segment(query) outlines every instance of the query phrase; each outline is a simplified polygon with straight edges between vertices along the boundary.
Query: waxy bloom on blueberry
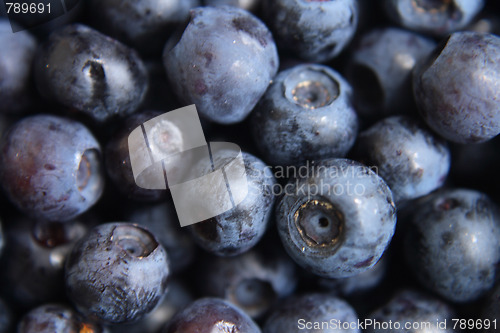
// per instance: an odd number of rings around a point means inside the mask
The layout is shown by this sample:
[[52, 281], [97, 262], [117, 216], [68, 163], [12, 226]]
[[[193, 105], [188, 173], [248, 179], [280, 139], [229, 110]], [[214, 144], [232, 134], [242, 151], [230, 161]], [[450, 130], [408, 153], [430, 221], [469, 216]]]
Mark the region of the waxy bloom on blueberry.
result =
[[50, 115], [38, 115], [25, 118], [13, 125], [3, 140], [0, 155], [0, 177], [3, 188], [9, 199], [26, 214], [42, 219], [63, 221], [71, 219], [84, 212], [94, 205], [101, 196], [104, 185], [104, 176], [101, 168], [100, 145], [89, 130], [82, 124], [72, 120]]
[[106, 223], [98, 226], [91, 230], [74, 248], [66, 263], [65, 281], [67, 294], [79, 311], [89, 317], [110, 323], [118, 323], [131, 322], [139, 319], [149, 312], [154, 309], [166, 291], [169, 270], [167, 254], [163, 248], [149, 231], [137, 225], [128, 223]]
[[300, 266], [313, 273], [324, 277], [339, 278], [354, 276], [374, 266], [381, 257], [392, 238], [396, 222], [396, 211], [391, 191], [382, 178], [369, 168], [357, 162], [345, 159], [326, 159], [309, 166], [307, 174], [303, 173], [296, 178], [292, 178], [287, 186], [287, 192], [278, 204], [276, 215], [278, 230], [283, 244], [287, 252]]
[[276, 47], [271, 34], [265, 25], [257, 18], [247, 11], [234, 7], [222, 6], [218, 7], [202, 7], [191, 10], [191, 19], [177, 45], [167, 42], [163, 58], [165, 67], [171, 86], [184, 104], [195, 104], [199, 112], [210, 120], [221, 124], [230, 124], [242, 121], [252, 110], [266, 90], [278, 70], [279, 60]]
[[431, 128], [448, 140], [459, 143], [478, 143], [486, 141], [494, 137], [500, 133], [500, 101], [498, 95], [500, 76], [500, 37], [492, 34], [469, 32], [459, 32], [453, 34], [437, 48], [428, 60], [415, 67], [414, 72], [413, 83], [415, 98], [421, 114], [424, 119]]

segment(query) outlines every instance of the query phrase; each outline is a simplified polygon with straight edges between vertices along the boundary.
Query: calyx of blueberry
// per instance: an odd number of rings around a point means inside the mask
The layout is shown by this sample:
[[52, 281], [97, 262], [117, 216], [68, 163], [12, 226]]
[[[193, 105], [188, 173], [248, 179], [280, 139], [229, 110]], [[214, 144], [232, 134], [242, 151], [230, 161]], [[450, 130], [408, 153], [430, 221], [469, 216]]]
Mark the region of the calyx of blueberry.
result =
[[329, 248], [336, 246], [340, 241], [342, 237], [344, 228], [344, 217], [341, 211], [337, 209], [334, 205], [327, 201], [315, 199], [312, 199], [299, 206], [294, 215], [295, 225], [301, 237], [310, 247]]
[[117, 246], [126, 252], [131, 256], [140, 259], [144, 258], [150, 255], [159, 245], [152, 234], [146, 230], [138, 227], [130, 226], [117, 226], [112, 233], [111, 241]]
[[338, 82], [333, 78], [323, 71], [312, 68], [293, 72], [284, 80], [285, 97], [291, 102], [307, 109], [317, 109], [329, 105], [337, 99], [340, 94], [340, 87]]

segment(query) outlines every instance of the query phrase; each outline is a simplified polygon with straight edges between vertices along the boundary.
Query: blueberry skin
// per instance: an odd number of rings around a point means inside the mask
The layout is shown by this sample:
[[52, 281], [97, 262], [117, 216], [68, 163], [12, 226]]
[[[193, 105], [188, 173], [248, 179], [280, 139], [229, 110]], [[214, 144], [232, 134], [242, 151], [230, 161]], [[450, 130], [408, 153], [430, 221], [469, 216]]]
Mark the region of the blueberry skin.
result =
[[[264, 234], [267, 228], [269, 220], [272, 214], [275, 199], [273, 188], [276, 182], [270, 168], [256, 157], [246, 152], [242, 152], [247, 177], [248, 193], [244, 200], [234, 208], [224, 213], [210, 219], [188, 226], [191, 233], [196, 243], [206, 251], [219, 256], [234, 256], [245, 252], [257, 244]], [[207, 183], [204, 188], [194, 188], [192, 195], [203, 195], [207, 197], [214, 195], [214, 184]], [[213, 155], [215, 165], [225, 165], [229, 158], [224, 151], [220, 151], [217, 155]], [[206, 170], [211, 170], [210, 160], [203, 160], [195, 167], [205, 171], [198, 174], [207, 174]], [[239, 196], [232, 193], [235, 197]]]
[[88, 332], [102, 333], [107, 331], [99, 325], [91, 322], [81, 317], [80, 315], [70, 308], [66, 306], [57, 304], [47, 304], [36, 308], [27, 313], [18, 324], [17, 331], [19, 333], [57, 333]]
[[264, 13], [280, 47], [291, 51], [303, 59], [312, 62], [325, 62], [334, 58], [345, 48], [352, 38], [356, 30], [359, 17], [358, 0], [313, 1], [293, 0], [264, 0]]
[[5, 254], [2, 258], [1, 265], [2, 273], [0, 277], [3, 281], [2, 285], [7, 285], [6, 294], [12, 299], [11, 303], [24, 309], [28, 309], [44, 303], [64, 300], [64, 291], [61, 287], [64, 283], [64, 263], [76, 242], [86, 234], [88, 230], [87, 224], [88, 220], [76, 220], [64, 222], [49, 222], [32, 220], [24, 217], [15, 217], [9, 220], [11, 227], [6, 232], [6, 243]]
[[169, 267], [167, 254], [163, 247], [148, 230], [135, 224], [125, 223], [106, 223], [94, 228], [75, 246], [66, 263], [65, 277], [66, 291], [68, 296], [79, 311], [88, 317], [110, 323], [118, 323], [131, 322], [139, 319], [154, 309], [165, 292], [169, 275]]
[[237, 7], [250, 11], [254, 12], [258, 9], [261, 2], [261, 0], [204, 0], [203, 2], [205, 6], [215, 6], [228, 5]]
[[347, 278], [337, 279], [319, 278], [318, 285], [330, 293], [344, 297], [361, 295], [379, 286], [382, 281], [386, 276], [389, 262], [385, 254], [373, 267], [353, 277]]
[[190, 22], [184, 31], [180, 40], [174, 47], [169, 41], [164, 49], [163, 61], [171, 85], [184, 105], [196, 104], [198, 111], [212, 121], [223, 124], [230, 124], [242, 121], [252, 110], [266, 90], [269, 84], [277, 72], [279, 61], [276, 47], [271, 34], [265, 25], [257, 18], [247, 11], [232, 6], [222, 6], [218, 7], [200, 7], [192, 10]]
[[252, 132], [255, 143], [266, 160], [275, 165], [290, 165], [299, 164], [309, 160], [336, 157], [344, 157], [355, 142], [358, 130], [358, 118], [351, 101], [352, 89], [340, 74], [326, 66], [311, 64], [302, 64], [279, 73], [255, 109], [251, 119]]
[[425, 195], [442, 186], [448, 174], [450, 167], [450, 152], [445, 141], [437, 137], [429, 131], [416, 119], [405, 116], [393, 116], [378, 122], [359, 135], [357, 144], [354, 150], [359, 160], [368, 165], [377, 167], [378, 174], [384, 179], [391, 189], [396, 203], [415, 198]]
[[200, 0], [130, 0], [126, 1], [106, 0], [93, 0], [89, 2], [89, 9], [92, 13], [95, 24], [101, 31], [108, 35], [132, 46], [141, 53], [151, 54], [154, 50], [161, 52], [161, 48], [166, 40], [170, 31], [174, 28], [188, 19], [190, 9], [199, 6]]
[[10, 332], [10, 329], [13, 323], [12, 313], [11, 312], [6, 303], [0, 298], [0, 333], [6, 333]]
[[[305, 332], [310, 333], [358, 332], [362, 331], [358, 328], [344, 329], [338, 326], [342, 323], [357, 323], [358, 317], [354, 309], [345, 301], [332, 295], [312, 293], [302, 295], [290, 298], [284, 301], [282, 305], [273, 312], [264, 324], [263, 333], [280, 333], [284, 332], [295, 333]], [[314, 323], [320, 323], [322, 322], [329, 322], [329, 327], [314, 326]]]
[[195, 301], [188, 288], [178, 280], [174, 279], [174, 280], [169, 281], [169, 286], [163, 298], [157, 306], [148, 314], [142, 319], [132, 324], [125, 325], [121, 324], [114, 325], [110, 327], [111, 333], [158, 333], [174, 315], [190, 305], [190, 304]]
[[384, 181], [377, 174], [367, 167], [357, 162], [345, 159], [326, 159], [307, 166], [307, 172], [301, 171], [296, 179], [291, 179], [285, 188], [286, 192], [277, 206], [276, 213], [278, 231], [285, 249], [295, 262], [308, 271], [323, 277], [334, 278], [344, 278], [357, 275], [374, 266], [381, 257], [393, 236], [396, 222], [396, 211], [391, 191]]
[[217, 257], [206, 261], [199, 273], [199, 283], [204, 295], [222, 298], [236, 305], [253, 318], [262, 318], [278, 300], [291, 294], [295, 289], [297, 282], [296, 266], [285, 253], [277, 251], [273, 248], [274, 252], [264, 252], [253, 249], [239, 256], [228, 258]]
[[197, 300], [181, 312], [177, 313], [161, 332], [166, 333], [182, 333], [186, 332], [209, 333], [244, 332], [247, 333], [261, 333], [260, 329], [250, 317], [240, 309], [234, 305], [221, 299], [213, 298], [203, 298]]
[[97, 121], [103, 122], [114, 116], [130, 114], [138, 109], [147, 92], [148, 84], [148, 79], [146, 67], [135, 51], [89, 27], [81, 24], [73, 24], [54, 31], [43, 45], [35, 61], [35, 78], [39, 92], [45, 97], [55, 101], [67, 107], [76, 109], [90, 116]]
[[411, 73], [416, 63], [424, 59], [431, 54], [436, 45], [432, 39], [426, 38], [416, 33], [396, 28], [378, 28], [365, 33], [352, 53], [348, 67], [347, 78], [353, 87], [355, 108], [364, 118], [379, 119], [382, 115], [404, 113], [409, 109], [409, 101], [412, 101]]
[[416, 204], [410, 219], [409, 228], [405, 235], [405, 252], [406, 260], [421, 284], [443, 297], [454, 302], [468, 302], [476, 299], [493, 287], [496, 280], [496, 269], [500, 261], [500, 212], [497, 206], [485, 195], [477, 191], [462, 189], [449, 189], [429, 195]]
[[100, 152], [100, 145], [89, 130], [79, 122], [60, 117], [48, 115], [37, 115], [24, 118], [13, 125], [3, 138], [0, 153], [0, 179], [4, 190], [10, 200], [21, 210], [26, 214], [42, 219], [64, 221], [69, 220], [86, 211], [96, 203], [102, 194], [104, 183], [104, 177], [101, 169]]
[[434, 53], [426, 62], [421, 63], [415, 67], [413, 79], [414, 95], [421, 114], [429, 126], [435, 131], [450, 141], [460, 143], [477, 143], [487, 141], [500, 133], [500, 103], [497, 97], [498, 88], [500, 80], [500, 70], [497, 65], [500, 61], [500, 37], [490, 34], [470, 32], [459, 32], [451, 35]]
[[[383, 332], [386, 333], [415, 333], [422, 332], [421, 328], [416, 329], [412, 328], [406, 330], [405, 325], [421, 325], [421, 323], [427, 323], [432, 325], [424, 331], [439, 333], [449, 333], [456, 332], [450, 324], [457, 317], [454, 310], [448, 305], [437, 298], [412, 290], [404, 290], [399, 292], [386, 304], [369, 314], [366, 318], [382, 322], [400, 323], [401, 329], [375, 329], [372, 325], [366, 328], [367, 333]], [[442, 323], [447, 322], [446, 328], [438, 327], [436, 323]]]
[[12, 31], [9, 21], [0, 17], [0, 45], [2, 45], [0, 52], [0, 99], [2, 102], [0, 105], [0, 112], [7, 112], [16, 113], [24, 110], [31, 105], [32, 100], [31, 83], [31, 72], [32, 64], [37, 46], [37, 41], [28, 31], [21, 31], [15, 34]]
[[144, 205], [136, 206], [126, 217], [126, 221], [137, 223], [145, 227], [152, 232], [168, 253], [170, 261], [170, 268], [174, 274], [181, 272], [193, 262], [196, 252], [195, 244], [190, 236], [179, 224], [175, 209], [172, 203], [170, 201], [151, 205]]
[[[113, 134], [104, 149], [104, 160], [107, 173], [113, 183], [120, 193], [133, 200], [145, 202], [157, 202], [165, 198], [166, 191], [162, 190], [152, 190], [139, 187], [135, 182], [130, 159], [128, 140], [129, 136], [133, 130], [145, 122], [162, 114], [162, 112], [149, 110], [147, 111], [133, 114], [126, 118], [123, 123], [119, 126], [117, 131]], [[169, 141], [165, 142], [168, 147], [172, 147]]]
[[462, 28], [469, 24], [484, 6], [486, 0], [458, 0], [446, 1], [424, 0], [385, 0], [384, 4], [386, 12], [391, 19], [397, 23], [408, 29], [424, 33], [438, 36], [442, 36]]

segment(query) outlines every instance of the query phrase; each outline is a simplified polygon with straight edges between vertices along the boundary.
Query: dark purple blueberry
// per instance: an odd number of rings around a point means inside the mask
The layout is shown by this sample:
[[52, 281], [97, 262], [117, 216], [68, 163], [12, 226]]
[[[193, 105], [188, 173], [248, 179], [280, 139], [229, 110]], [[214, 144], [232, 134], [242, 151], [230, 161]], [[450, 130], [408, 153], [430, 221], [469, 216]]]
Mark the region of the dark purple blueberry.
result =
[[297, 279], [295, 265], [286, 254], [278, 251], [270, 253], [252, 250], [239, 256], [228, 258], [214, 258], [206, 262], [200, 273], [199, 283], [205, 295], [223, 298], [239, 307], [253, 318], [262, 317], [276, 302], [280, 298], [290, 295], [296, 287]]
[[[452, 308], [442, 301], [437, 298], [412, 290], [405, 290], [398, 293], [386, 304], [369, 314], [363, 323], [366, 323], [365, 332], [370, 333], [380, 332], [381, 333], [417, 333], [421, 332], [448, 333], [457, 332], [454, 328], [454, 320], [457, 316]], [[382, 324], [387, 325], [390, 321], [392, 324], [392, 328], [382, 327]]]
[[30, 308], [34, 306], [63, 299], [64, 291], [61, 287], [64, 283], [64, 264], [75, 243], [86, 234], [88, 227], [80, 220], [65, 222], [52, 222], [36, 221], [20, 217], [14, 217], [10, 222], [11, 227], [6, 230], [6, 241], [5, 254], [1, 261], [2, 272], [1, 277], [4, 282], [3, 285], [10, 285], [5, 290], [15, 304], [23, 308]]
[[384, 0], [385, 10], [391, 19], [407, 29], [434, 35], [441, 36], [460, 29], [469, 24], [484, 6], [486, 0]]
[[142, 319], [132, 324], [124, 325], [115, 325], [110, 327], [112, 333], [158, 333], [174, 315], [191, 304], [194, 300], [186, 286], [177, 280], [171, 280], [165, 295], [158, 305]]
[[366, 292], [373, 289], [379, 285], [386, 275], [389, 263], [386, 255], [384, 255], [373, 267], [355, 276], [347, 278], [336, 279], [320, 278], [318, 284], [324, 289], [328, 291], [345, 297], [355, 295], [361, 295]]
[[98, 333], [107, 332], [99, 325], [91, 322], [81, 317], [80, 315], [70, 308], [64, 305], [54, 304], [47, 304], [36, 308], [27, 313], [18, 324], [17, 331], [19, 333], [71, 333], [76, 332], [85, 333], [87, 332]]
[[422, 285], [450, 301], [459, 302], [468, 302], [476, 299], [492, 288], [497, 278], [496, 270], [500, 262], [500, 210], [486, 195], [476, 191], [461, 189], [449, 189], [429, 195], [414, 205], [406, 234], [405, 249], [406, 261]]
[[124, 115], [129, 114], [137, 110], [145, 96], [148, 86], [148, 79], [146, 67], [135, 51], [87, 26], [80, 24], [72, 24], [64, 27], [52, 33], [41, 49], [35, 61], [35, 76], [38, 89], [42, 95], [67, 107], [76, 109], [90, 116], [98, 121], [105, 121], [116, 115]]
[[[154, 202], [165, 198], [166, 191], [162, 190], [152, 190], [139, 187], [134, 179], [130, 158], [129, 145], [128, 140], [132, 131], [147, 121], [161, 115], [163, 112], [155, 111], [148, 111], [140, 113], [134, 114], [127, 118], [116, 133], [112, 137], [106, 146], [105, 151], [105, 158], [106, 170], [113, 183], [120, 192], [129, 198], [140, 201]], [[154, 139], [148, 141], [151, 150], [158, 149], [161, 151], [178, 152], [184, 149], [182, 145], [183, 141], [181, 133], [175, 124], [171, 123], [167, 124], [163, 121], [155, 123], [154, 128], [150, 133], [157, 133]]]
[[261, 2], [261, 0], [203, 0], [204, 5], [207, 6], [215, 6], [228, 5], [237, 7], [250, 11], [254, 12], [258, 9]]
[[108, 223], [97, 226], [93, 229], [75, 246], [66, 263], [65, 279], [67, 294], [79, 311], [90, 318], [97, 319], [104, 322], [117, 323], [132, 322], [141, 318], [148, 313], [153, 310], [165, 293], [169, 271], [167, 253], [151, 232], [135, 224], [125, 223]]
[[487, 141], [500, 133], [500, 101], [497, 97], [500, 74], [500, 37], [490, 34], [471, 32], [459, 32], [453, 34], [437, 48], [428, 60], [415, 67], [413, 81], [415, 98], [421, 114], [429, 126], [435, 131], [450, 141], [461, 143], [475, 143]]
[[12, 329], [13, 321], [12, 314], [6, 303], [0, 298], [0, 333], [6, 333], [10, 332], [11, 327]]
[[275, 165], [289, 165], [298, 164], [311, 160], [345, 156], [354, 143], [358, 130], [358, 122], [356, 112], [352, 106], [351, 97], [352, 91], [350, 85], [335, 71], [323, 65], [306, 64], [297, 66], [279, 73], [255, 109], [252, 119], [252, 126], [254, 141], [266, 160]]
[[173, 204], [169, 202], [166, 202], [153, 205], [142, 205], [135, 208], [127, 215], [126, 220], [131, 222], [140, 224], [152, 232], [166, 250], [169, 256], [172, 273], [178, 273], [183, 270], [191, 264], [195, 256], [195, 245], [189, 234], [181, 228]]
[[31, 98], [31, 69], [37, 45], [36, 39], [28, 32], [22, 31], [14, 34], [7, 19], [0, 18], [0, 101], [0, 112], [17, 112], [22, 111], [30, 106]]
[[[222, 256], [233, 256], [245, 252], [257, 244], [266, 231], [272, 212], [275, 199], [274, 190], [275, 180], [270, 168], [257, 158], [249, 153], [242, 152], [246, 175], [248, 192], [242, 202], [231, 209], [217, 216], [188, 227], [197, 244], [210, 253]], [[215, 184], [208, 179], [199, 187], [193, 188], [191, 192], [185, 194], [184, 199], [188, 201], [190, 196], [211, 198], [218, 189], [226, 191], [226, 184]], [[230, 152], [221, 149], [216, 154], [212, 150], [214, 165], [225, 165], [231, 161]], [[201, 161], [194, 167], [202, 171], [198, 174], [205, 174], [213, 169], [209, 158]], [[231, 188], [233, 197], [240, 197], [238, 192], [242, 193], [246, 190], [243, 186], [239, 189], [238, 184]]]
[[142, 53], [161, 53], [161, 49], [165, 43], [169, 33], [178, 25], [184, 23], [188, 18], [190, 9], [200, 5], [200, 0], [132, 0], [125, 3], [118, 3], [113, 0], [93, 0], [89, 2], [89, 10], [92, 14], [92, 19], [97, 27], [106, 34], [132, 46]]
[[194, 302], [184, 310], [176, 314], [172, 320], [167, 325], [162, 332], [165, 333], [185, 333], [189, 332], [204, 333], [226, 333], [230, 332], [261, 333], [260, 328], [253, 322], [251, 318], [240, 309], [230, 303], [220, 299], [214, 298], [203, 298]]
[[445, 141], [436, 137], [415, 119], [404, 116], [392, 116], [378, 122], [359, 135], [355, 153], [357, 158], [364, 163], [371, 166], [376, 166], [378, 174], [384, 179], [391, 189], [396, 203], [426, 195], [443, 185], [450, 167], [450, 152]]
[[176, 45], [170, 45], [175, 41], [167, 42], [164, 53], [163, 60], [170, 83], [177, 95], [184, 104], [195, 104], [199, 112], [210, 120], [218, 123], [227, 124], [240, 122], [249, 114], [266, 90], [277, 71], [279, 64], [277, 50], [271, 34], [265, 25], [257, 18], [245, 10], [228, 6], [200, 7], [192, 10], [190, 22]]
[[0, 178], [4, 191], [12, 202], [25, 213], [40, 219], [57, 220], [69, 220], [86, 211], [96, 203], [102, 194], [104, 183], [104, 176], [101, 167], [100, 146], [92, 134], [85, 126], [78, 122], [64, 118], [48, 115], [38, 115], [24, 118], [12, 126], [7, 134], [3, 137], [0, 155]]
[[392, 238], [396, 223], [396, 211], [391, 191], [382, 178], [369, 168], [357, 162], [345, 159], [326, 159], [305, 166], [284, 188], [285, 192], [277, 208], [276, 215], [278, 230], [283, 244], [287, 252], [297, 263], [308, 271], [323, 277], [340, 278], [354, 276], [371, 268], [378, 262]]
[[[310, 293], [299, 296], [292, 297], [284, 301], [283, 304], [274, 311], [267, 320], [263, 328], [263, 333], [306, 332], [324, 333], [339, 332], [360, 333], [361, 331], [356, 324], [358, 321], [358, 317], [354, 309], [345, 301], [329, 294]], [[321, 324], [324, 322], [328, 324]]]
[[359, 14], [358, 1], [354, 0], [264, 0], [264, 11], [269, 25], [275, 36], [279, 46], [294, 53], [305, 60], [313, 62], [325, 62], [335, 57], [345, 48], [352, 38], [357, 28]]
[[411, 72], [416, 63], [430, 55], [436, 44], [433, 40], [421, 36], [415, 33], [395, 28], [385, 28], [381, 29], [374, 29], [363, 35], [359, 43], [353, 52], [350, 60], [347, 78], [353, 87], [354, 101], [357, 110], [364, 117], [370, 119], [378, 119], [388, 114], [407, 113], [412, 105]]

